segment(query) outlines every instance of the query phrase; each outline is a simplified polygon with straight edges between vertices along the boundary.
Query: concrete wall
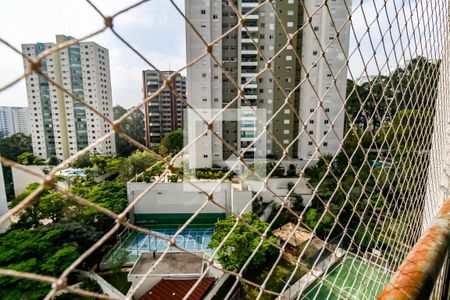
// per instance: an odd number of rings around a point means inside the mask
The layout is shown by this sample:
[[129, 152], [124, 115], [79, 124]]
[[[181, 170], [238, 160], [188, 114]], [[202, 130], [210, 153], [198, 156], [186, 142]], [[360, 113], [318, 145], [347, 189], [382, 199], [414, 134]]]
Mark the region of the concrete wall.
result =
[[[198, 189], [187, 183], [159, 183], [153, 187], [150, 191], [146, 192], [142, 199], [138, 202], [134, 208], [134, 214], [141, 214], [194, 213], [204, 204], [207, 199], [205, 195]], [[234, 212], [239, 213], [251, 199], [252, 195], [251, 191], [243, 191], [235, 190], [230, 182], [220, 184], [213, 194], [213, 200], [221, 206], [210, 202], [202, 209], [201, 213], [226, 213], [226, 209]], [[128, 197], [129, 203], [137, 198], [152, 183], [131, 182], [127, 184]], [[195, 185], [203, 191], [208, 192], [212, 191], [218, 182], [195, 182]], [[222, 207], [226, 208], [225, 211]]]
[[[38, 177], [22, 170], [12, 167], [12, 172], [14, 187], [15, 194], [16, 196], [23, 192], [29, 184], [36, 182], [40, 182], [41, 180], [42, 179]], [[45, 175], [42, 169], [49, 168], [48, 166], [28, 166], [26, 167], [30, 169], [34, 172], [43, 175]]]
[[108, 282], [100, 276], [94, 272], [83, 272], [87, 275], [86, 276], [96, 281], [101, 287], [104, 293], [105, 293], [109, 296], [114, 298], [115, 299], [121, 299], [119, 300], [125, 299], [125, 295], [124, 295], [118, 290]]
[[[4, 215], [8, 210], [7, 200], [5, 184], [4, 183], [3, 168], [0, 167], [0, 216]], [[0, 233], [6, 231], [9, 225], [9, 221], [4, 223], [0, 224]]]
[[[138, 299], [154, 286], [163, 278], [159, 276], [148, 276], [144, 281], [135, 291], [134, 294], [134, 299]], [[131, 287], [129, 288], [131, 289], [135, 288], [142, 278], [142, 276], [140, 276], [128, 275], [128, 281], [132, 283]]]

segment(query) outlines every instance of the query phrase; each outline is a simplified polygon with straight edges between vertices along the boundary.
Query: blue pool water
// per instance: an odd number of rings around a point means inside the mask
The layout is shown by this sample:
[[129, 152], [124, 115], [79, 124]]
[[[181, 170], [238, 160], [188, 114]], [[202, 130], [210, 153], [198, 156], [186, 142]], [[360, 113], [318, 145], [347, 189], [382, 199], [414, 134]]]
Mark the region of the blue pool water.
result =
[[61, 174], [66, 176], [77, 175], [85, 175], [85, 174], [84, 170], [78, 169], [65, 169], [60, 172]]
[[[183, 249], [194, 252], [199, 252], [212, 253], [212, 249], [208, 249], [208, 245], [211, 240], [211, 236], [213, 232], [213, 228], [199, 228], [191, 229], [187, 228], [175, 238], [177, 246]], [[168, 245], [167, 241], [153, 236], [146, 235], [142, 233], [138, 233], [127, 249], [130, 255], [140, 255], [141, 253], [154, 251], [158, 252], [165, 251]], [[177, 231], [173, 229], [151, 229], [156, 233], [169, 239], [171, 239]], [[170, 250], [172, 252], [177, 252], [181, 250], [173, 246]]]

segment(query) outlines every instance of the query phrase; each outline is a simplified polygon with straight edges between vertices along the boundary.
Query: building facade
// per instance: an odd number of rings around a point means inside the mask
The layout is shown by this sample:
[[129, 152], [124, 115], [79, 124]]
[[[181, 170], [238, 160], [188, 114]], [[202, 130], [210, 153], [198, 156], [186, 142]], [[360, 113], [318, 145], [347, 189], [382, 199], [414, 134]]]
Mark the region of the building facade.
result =
[[16, 133], [23, 133], [28, 135], [31, 134], [30, 124], [29, 120], [28, 109], [27, 107], [14, 107], [0, 106], [0, 138], [8, 137]]
[[[189, 164], [191, 168], [209, 167], [222, 164], [233, 155], [230, 145], [239, 152], [246, 148], [245, 156], [250, 158], [281, 159], [285, 148], [291, 158], [301, 160], [317, 160], [321, 154], [335, 153], [339, 150], [344, 130], [344, 116], [343, 107], [345, 99], [347, 70], [346, 62], [349, 40], [349, 29], [346, 6], [342, 1], [328, 1], [328, 7], [334, 17], [330, 17], [327, 7], [321, 7], [323, 1], [311, 0], [301, 2], [292, 0], [274, 1], [276, 13], [269, 4], [256, 9], [260, 1], [248, 0], [236, 0], [233, 7], [225, 0], [201, 1], [185, 0], [186, 15], [206, 41], [212, 41], [226, 33], [212, 48], [211, 54], [216, 58], [207, 55], [188, 69], [187, 83], [188, 97], [196, 110], [188, 110], [188, 138], [191, 143], [206, 130], [202, 118], [209, 119], [225, 107], [226, 111], [212, 124], [214, 134], [209, 133], [196, 141], [189, 150]], [[205, 46], [194, 30], [186, 26], [187, 62], [193, 61], [205, 52]], [[239, 21], [233, 9], [237, 8], [246, 19], [244, 27], [230, 31]], [[256, 138], [262, 130], [261, 119], [270, 120], [265, 139]], [[348, 7], [351, 1], [345, 0]], [[259, 117], [262, 112], [266, 118]]]
[[[148, 121], [147, 119], [148, 136], [149, 146], [156, 146], [160, 145], [161, 141], [165, 134], [166, 134], [179, 129], [183, 129], [183, 122], [184, 108], [187, 106], [177, 97], [180, 96], [186, 99], [186, 77], [179, 74], [171, 78], [171, 88], [177, 91], [178, 96], [170, 89], [166, 88], [157, 96], [150, 101], [148, 107]], [[143, 86], [144, 94], [147, 97], [158, 91], [164, 84], [164, 79], [156, 70], [145, 70], [142, 72], [144, 87]], [[165, 77], [169, 77], [172, 72], [170, 71], [162, 71]]]
[[[65, 159], [91, 144], [111, 130], [111, 126], [101, 117], [47, 81], [41, 76], [33, 74], [26, 77], [26, 83], [29, 112], [29, 116], [32, 127], [31, 131], [34, 154], [44, 158], [55, 157], [61, 160]], [[112, 101], [109, 58], [108, 50], [93, 42], [81, 42], [47, 56], [41, 63], [41, 70], [53, 80], [76, 96], [84, 100], [103, 116], [113, 119]], [[54, 46], [54, 43], [22, 44], [22, 52], [33, 59], [42, 52]], [[116, 149], [114, 134], [112, 136], [93, 149], [93, 151], [105, 154], [114, 154]], [[71, 37], [60, 35], [56, 35], [56, 45], [71, 39]], [[24, 60], [24, 69], [28, 68], [28, 61]]]

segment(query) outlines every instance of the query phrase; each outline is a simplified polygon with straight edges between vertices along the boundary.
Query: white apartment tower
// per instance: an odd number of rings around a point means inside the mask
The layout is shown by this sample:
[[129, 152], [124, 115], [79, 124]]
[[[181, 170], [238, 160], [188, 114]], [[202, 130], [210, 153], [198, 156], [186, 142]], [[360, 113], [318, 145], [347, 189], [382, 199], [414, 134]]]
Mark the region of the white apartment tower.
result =
[[28, 107], [18, 107], [0, 106], [0, 138], [7, 137], [12, 135], [16, 133], [23, 133], [27, 135], [31, 134], [30, 121], [29, 123]]
[[[305, 161], [318, 159], [321, 154], [338, 152], [344, 131], [344, 115], [343, 108], [346, 90], [346, 62], [349, 40], [349, 29], [347, 7], [351, 7], [351, 0], [328, 1], [326, 8], [321, 0], [296, 1], [292, 0], [275, 0], [274, 4], [279, 20], [269, 3], [253, 11], [260, 1], [254, 0], [236, 0], [232, 2], [242, 15], [247, 14], [245, 24], [247, 29], [241, 27], [229, 33], [213, 46], [212, 53], [243, 91], [243, 98], [236, 87], [211, 56], [206, 56], [187, 70], [187, 97], [197, 111], [188, 110], [188, 138], [191, 143], [206, 130], [197, 112], [207, 120], [227, 106], [226, 112], [212, 124], [213, 130], [220, 138], [209, 133], [197, 140], [189, 150], [189, 167], [194, 168], [210, 167], [215, 164], [222, 165], [233, 154], [223, 144], [222, 139], [240, 151], [250, 146], [258, 134], [258, 120], [269, 120], [277, 113], [267, 128], [271, 133], [246, 152], [245, 157], [252, 158], [281, 159], [285, 148], [289, 146], [288, 153], [292, 158]], [[240, 21], [227, 0], [185, 0], [185, 14], [206, 41], [212, 41], [227, 32]], [[205, 52], [206, 48], [194, 30], [186, 25], [187, 61], [191, 62]], [[254, 79], [266, 66], [263, 56], [267, 60], [273, 59], [270, 67], [273, 75], [267, 70]], [[286, 105], [286, 94], [293, 107]], [[320, 146], [320, 153], [315, 150]]]
[[[33, 74], [26, 77], [26, 85], [30, 119], [32, 126], [31, 134], [34, 154], [44, 158], [55, 157], [62, 160], [91, 144], [111, 130], [111, 126], [102, 118], [62, 91], [39, 75]], [[108, 50], [93, 42], [81, 42], [52, 54], [41, 61], [41, 70], [53, 80], [78, 97], [84, 100], [104, 116], [113, 119], [109, 57]], [[33, 59], [42, 52], [54, 46], [54, 43], [22, 44], [22, 52]], [[107, 154], [114, 154], [116, 149], [114, 135], [93, 149], [96, 152]], [[60, 35], [56, 35], [56, 44], [72, 39], [71, 37]], [[28, 62], [24, 59], [24, 69], [28, 68]]]

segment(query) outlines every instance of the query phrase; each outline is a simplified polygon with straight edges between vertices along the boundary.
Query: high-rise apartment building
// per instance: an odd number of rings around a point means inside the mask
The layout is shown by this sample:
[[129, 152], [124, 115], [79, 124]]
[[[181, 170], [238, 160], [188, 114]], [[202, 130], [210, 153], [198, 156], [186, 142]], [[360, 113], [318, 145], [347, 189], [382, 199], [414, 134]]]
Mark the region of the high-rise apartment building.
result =
[[[245, 27], [227, 33], [239, 20], [227, 0], [185, 0], [186, 16], [206, 41], [212, 41], [226, 33], [212, 48], [211, 54], [221, 63], [232, 79], [224, 74], [221, 67], [210, 56], [206, 56], [188, 69], [187, 80], [188, 97], [197, 112], [188, 109], [188, 135], [190, 144], [205, 131], [205, 127], [197, 113], [208, 119], [227, 106], [226, 112], [212, 124], [215, 134], [208, 134], [197, 141], [189, 150], [189, 164], [191, 168], [210, 167], [214, 164], [223, 165], [232, 153], [223, 143], [222, 138], [239, 151], [248, 147], [256, 138], [261, 129], [258, 121], [269, 120], [276, 114], [267, 128], [270, 133], [247, 151], [245, 157], [280, 159], [283, 155], [283, 148], [289, 147], [288, 154], [295, 159], [302, 160], [318, 159], [321, 154], [335, 153], [339, 150], [344, 130], [344, 117], [343, 108], [346, 90], [346, 61], [349, 39], [349, 31], [347, 7], [351, 7], [351, 0], [328, 1], [326, 7], [318, 0], [295, 1], [291, 0], [274, 0], [276, 15], [271, 5], [264, 5], [246, 16]], [[187, 46], [187, 61], [192, 61], [205, 52], [205, 46], [194, 30], [186, 26]], [[235, 0], [234, 4], [243, 16], [259, 5], [259, 0]], [[243, 89], [243, 98], [233, 81]], [[286, 94], [292, 106], [286, 104]], [[264, 58], [272, 61], [268, 66]], [[262, 72], [267, 66], [271, 69]], [[315, 150], [320, 146], [320, 153]]]
[[14, 123], [15, 133], [23, 133], [29, 135], [31, 134], [31, 128], [30, 124], [29, 111], [28, 107], [13, 107], [13, 117]]
[[[32, 125], [31, 134], [34, 154], [41, 157], [46, 158], [54, 156], [62, 160], [91, 144], [111, 130], [111, 126], [102, 118], [68, 95], [39, 75], [33, 74], [26, 77], [26, 84], [30, 121]], [[83, 99], [103, 115], [111, 119], [113, 118], [110, 71], [108, 50], [93, 42], [81, 42], [52, 54], [41, 61], [41, 70], [53, 80], [78, 97]], [[22, 44], [22, 52], [29, 57], [34, 58], [45, 50], [56, 45], [53, 43]], [[100, 153], [109, 154], [115, 153], [115, 140], [113, 136], [94, 148], [93, 150]], [[56, 43], [59, 44], [72, 38], [62, 35], [56, 35]], [[24, 68], [28, 68], [28, 61], [24, 59]]]
[[[185, 105], [172, 90], [176, 91], [178, 95], [184, 98], [186, 97], [186, 77], [179, 74], [171, 78], [171, 89], [165, 88], [159, 95], [152, 99], [148, 106], [148, 120], [146, 120], [146, 126], [148, 129], [148, 146], [156, 146], [160, 145], [161, 141], [165, 134], [179, 129], [183, 129], [183, 118]], [[145, 70], [142, 72], [144, 88], [143, 86], [144, 95], [149, 96], [158, 91], [164, 84], [164, 78], [155, 70]], [[162, 71], [161, 73], [167, 78], [173, 72], [169, 71]]]
[[0, 106], [0, 138], [7, 137], [12, 135], [16, 133], [23, 133], [28, 135], [31, 134], [30, 124], [29, 120], [28, 109], [27, 107], [16, 107]]

